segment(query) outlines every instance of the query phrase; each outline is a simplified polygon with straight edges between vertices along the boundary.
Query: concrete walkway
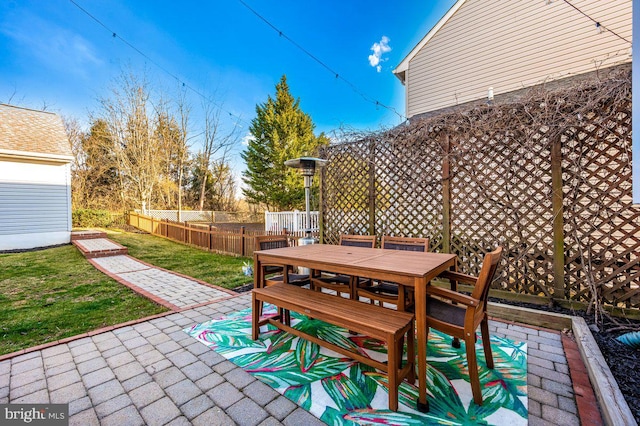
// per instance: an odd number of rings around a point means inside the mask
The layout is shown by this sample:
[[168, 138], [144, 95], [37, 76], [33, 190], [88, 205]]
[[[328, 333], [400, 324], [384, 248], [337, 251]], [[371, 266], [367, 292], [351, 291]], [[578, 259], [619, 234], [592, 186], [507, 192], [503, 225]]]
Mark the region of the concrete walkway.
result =
[[[0, 357], [0, 403], [69, 403], [71, 425], [318, 425], [323, 422], [182, 331], [186, 327], [250, 307], [251, 293], [231, 296], [229, 292], [141, 262], [128, 256], [119, 256], [91, 260], [104, 272], [174, 306], [179, 312], [69, 339], [47, 347], [33, 348], [22, 354]], [[491, 334], [528, 342], [528, 404], [530, 425], [584, 425], [602, 424], [591, 386], [583, 384], [586, 372], [573, 341], [557, 332], [496, 321], [490, 321]]]

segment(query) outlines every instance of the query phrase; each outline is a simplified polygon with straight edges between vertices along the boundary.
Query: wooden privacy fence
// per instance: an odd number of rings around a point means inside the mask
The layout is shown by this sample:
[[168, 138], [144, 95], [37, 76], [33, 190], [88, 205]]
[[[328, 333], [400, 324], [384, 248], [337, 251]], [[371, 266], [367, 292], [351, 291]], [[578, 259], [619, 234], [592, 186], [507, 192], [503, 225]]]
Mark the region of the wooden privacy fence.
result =
[[324, 242], [337, 243], [341, 232], [430, 237], [433, 251], [457, 253], [462, 272], [477, 274], [484, 254], [499, 244], [504, 246], [505, 253], [493, 287], [510, 293], [589, 303], [595, 300], [612, 307], [640, 309], [640, 208], [631, 204], [631, 72], [617, 73], [605, 81], [583, 83], [568, 90], [553, 93], [537, 90], [518, 103], [477, 107], [436, 116], [383, 132], [324, 148], [320, 155], [330, 161], [322, 171], [321, 188], [321, 237]]
[[[191, 224], [187, 222], [179, 222], [145, 216], [135, 212], [129, 212], [128, 224], [148, 233], [168, 238], [175, 241], [195, 246], [207, 250], [225, 254], [251, 257], [255, 248], [255, 237], [259, 235], [265, 235], [269, 232], [259, 231], [248, 231], [243, 227], [237, 230], [217, 230], [214, 225], [198, 224]], [[302, 232], [293, 233], [285, 229], [280, 232], [287, 234], [291, 245], [297, 245], [297, 238], [303, 236]]]

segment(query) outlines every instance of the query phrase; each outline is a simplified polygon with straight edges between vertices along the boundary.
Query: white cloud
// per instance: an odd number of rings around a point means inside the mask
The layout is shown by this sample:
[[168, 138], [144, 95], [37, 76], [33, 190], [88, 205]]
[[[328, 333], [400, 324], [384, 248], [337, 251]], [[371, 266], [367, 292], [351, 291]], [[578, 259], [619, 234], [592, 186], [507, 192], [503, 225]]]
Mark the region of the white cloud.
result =
[[241, 142], [242, 146], [248, 146], [250, 141], [254, 140], [254, 138], [252, 134], [251, 133], [247, 133], [242, 139]]
[[378, 42], [374, 43], [370, 49], [370, 50], [374, 52], [370, 55], [368, 57], [369, 62], [372, 67], [376, 68], [377, 72], [381, 72], [382, 67], [380, 63], [389, 59], [387, 58], [381, 58], [384, 54], [391, 51], [392, 49], [388, 44], [390, 40], [387, 36], [382, 36], [382, 37], [379, 43]]

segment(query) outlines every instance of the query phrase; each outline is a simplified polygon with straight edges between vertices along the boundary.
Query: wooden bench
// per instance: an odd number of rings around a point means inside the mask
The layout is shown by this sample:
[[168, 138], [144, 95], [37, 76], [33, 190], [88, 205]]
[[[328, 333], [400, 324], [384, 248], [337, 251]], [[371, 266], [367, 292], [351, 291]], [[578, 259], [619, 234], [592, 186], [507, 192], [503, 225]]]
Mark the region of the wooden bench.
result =
[[[398, 387], [405, 377], [412, 383], [415, 381], [414, 316], [410, 313], [394, 311], [380, 307], [305, 289], [282, 283], [253, 290], [252, 301], [253, 316], [252, 321], [252, 339], [257, 340], [261, 324], [269, 323], [285, 331], [330, 349], [387, 373], [389, 385], [389, 410], [398, 411]], [[288, 311], [294, 311], [331, 324], [375, 338], [387, 344], [387, 362], [385, 363], [369, 358], [364, 355], [323, 340], [291, 327], [289, 319]], [[280, 315], [263, 318], [256, 314], [264, 302], [278, 306]], [[405, 334], [407, 337], [407, 361], [404, 366], [402, 358]]]

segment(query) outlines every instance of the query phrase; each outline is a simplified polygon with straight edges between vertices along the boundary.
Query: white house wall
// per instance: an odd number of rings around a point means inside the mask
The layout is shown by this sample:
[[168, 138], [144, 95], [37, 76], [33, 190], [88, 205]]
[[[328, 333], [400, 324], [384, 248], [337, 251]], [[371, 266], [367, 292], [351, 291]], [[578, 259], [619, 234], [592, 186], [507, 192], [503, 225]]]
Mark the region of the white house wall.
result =
[[[489, 86], [498, 95], [556, 79], [589, 72], [609, 66], [631, 61], [631, 44], [621, 39], [609, 31], [599, 32], [595, 23], [563, 1], [554, 0], [548, 3], [542, 0], [467, 0], [410, 61], [406, 75], [407, 117], [488, 97]], [[630, 42], [632, 37], [631, 0], [572, 0], [571, 4]]]
[[69, 243], [71, 227], [70, 172], [70, 163], [36, 163], [13, 161], [0, 159], [0, 250], [24, 249]]

